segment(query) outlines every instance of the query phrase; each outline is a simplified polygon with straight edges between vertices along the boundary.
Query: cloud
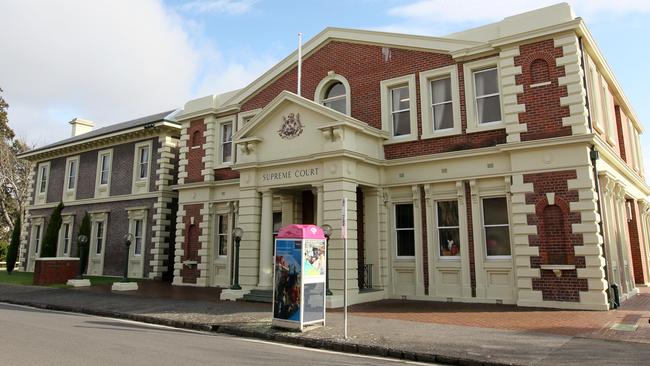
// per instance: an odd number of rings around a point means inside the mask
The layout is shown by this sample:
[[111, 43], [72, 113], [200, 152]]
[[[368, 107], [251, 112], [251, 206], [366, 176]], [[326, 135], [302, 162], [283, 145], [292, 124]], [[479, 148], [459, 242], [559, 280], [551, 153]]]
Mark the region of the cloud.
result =
[[[158, 0], [91, 2], [83, 0], [67, 0], [63, 2], [25, 0], [3, 3], [0, 15], [2, 55], [0, 59], [0, 86], [8, 103], [10, 124], [17, 134], [32, 144], [43, 145], [69, 136], [70, 127], [67, 122], [77, 116], [95, 121], [97, 127], [183, 106], [188, 99], [229, 88], [240, 88], [260, 74], [260, 56], [247, 58], [234, 55], [224, 58], [215, 45], [216, 41], [200, 34], [201, 27], [183, 18]], [[208, 74], [210, 83], [204, 78]]]
[[[559, 3], [557, 0], [503, 0], [496, 2], [492, 2], [481, 0], [464, 0], [461, 7], [458, 3], [445, 0], [422, 0], [407, 5], [397, 6], [389, 9], [388, 14], [397, 17], [410, 19], [425, 20], [432, 22], [451, 23], [499, 20], [508, 15], [512, 15]], [[650, 12], [650, 1], [620, 0], [616, 1], [606, 0], [570, 0], [569, 2], [574, 8], [577, 14], [582, 16], [611, 15], [619, 15], [631, 12]]]
[[200, 13], [238, 14], [242, 14], [251, 10], [253, 5], [258, 1], [256, 0], [196, 0], [183, 4], [181, 7], [182, 10]]

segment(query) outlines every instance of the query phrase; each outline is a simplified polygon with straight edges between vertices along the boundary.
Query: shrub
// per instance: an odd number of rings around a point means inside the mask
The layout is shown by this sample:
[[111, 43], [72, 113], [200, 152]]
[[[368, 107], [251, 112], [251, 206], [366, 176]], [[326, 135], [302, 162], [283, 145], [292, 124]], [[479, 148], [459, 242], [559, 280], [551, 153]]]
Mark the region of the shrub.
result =
[[21, 221], [19, 216], [14, 224], [14, 228], [13, 230], [10, 244], [8, 250], [7, 254], [6, 267], [8, 274], [11, 274], [15, 267], [16, 262], [18, 255], [18, 251], [20, 243]]
[[51, 215], [49, 219], [45, 234], [43, 238], [41, 252], [41, 257], [56, 257], [57, 246], [59, 235], [59, 230], [61, 226], [62, 222], [61, 212], [64, 207], [62, 201], [54, 210]]

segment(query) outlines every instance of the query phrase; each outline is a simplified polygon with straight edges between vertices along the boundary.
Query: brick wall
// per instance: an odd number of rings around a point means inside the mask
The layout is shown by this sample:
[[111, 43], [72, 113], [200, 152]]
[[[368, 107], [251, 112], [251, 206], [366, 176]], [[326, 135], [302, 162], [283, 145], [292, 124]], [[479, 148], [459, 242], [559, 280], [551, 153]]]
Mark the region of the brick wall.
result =
[[67, 282], [67, 280], [75, 278], [79, 272], [79, 259], [55, 259], [57, 260], [48, 259], [46, 260], [36, 260], [34, 268], [33, 283], [35, 285], [61, 284]]
[[620, 107], [615, 105], [615, 113], [616, 123], [618, 135], [618, 141], [619, 147], [618, 151], [621, 158], [629, 164], [624, 137], [627, 133], [628, 126], [623, 124], [622, 122]]
[[[578, 191], [568, 189], [568, 180], [577, 178], [576, 170], [568, 170], [548, 173], [524, 174], [524, 183], [533, 183], [534, 193], [526, 193], [526, 204], [535, 205], [536, 213], [527, 215], [528, 224], [537, 226], [537, 235], [529, 235], [529, 245], [539, 247], [540, 256], [531, 257], [531, 268], [539, 268], [543, 264], [573, 264], [578, 268], [585, 268], [585, 257], [575, 257], [574, 246], [583, 245], [583, 239], [582, 234], [573, 234], [571, 228], [571, 224], [582, 223], [580, 213], [570, 211], [570, 202], [579, 202]], [[565, 301], [576, 302], [580, 301], [579, 291], [588, 291], [587, 279], [577, 279], [577, 270], [562, 270], [562, 277], [558, 277], [550, 270], [541, 270], [541, 277], [532, 279], [533, 290], [542, 292], [542, 296], [545, 301]], [[546, 193], [554, 193], [554, 205], [549, 205]]]
[[240, 175], [238, 171], [235, 171], [230, 168], [223, 168], [219, 169], [215, 169], [214, 172], [215, 180], [217, 181], [222, 180], [235, 179], [239, 178]]
[[[156, 201], [155, 197], [150, 199], [111, 202], [88, 205], [84, 205], [66, 206], [62, 212], [62, 215], [74, 214], [73, 233], [71, 241], [70, 256], [74, 257], [78, 256], [77, 235], [85, 212], [96, 211], [109, 211], [108, 222], [106, 229], [106, 239], [104, 257], [104, 274], [119, 276], [123, 274], [125, 253], [125, 247], [123, 237], [129, 229], [126, 208], [144, 206], [148, 208], [146, 239], [143, 251], [145, 258], [144, 277], [147, 277], [150, 270], [149, 262], [152, 258], [151, 250], [152, 246], [151, 239], [153, 235], [152, 225], [153, 221], [153, 205]], [[42, 215], [49, 219], [52, 209], [40, 209], [38, 210], [30, 210], [31, 216]]]
[[641, 222], [639, 213], [640, 213], [638, 205], [634, 200], [627, 200], [627, 204], [631, 206], [631, 212], [632, 216], [630, 221], [628, 221], [628, 229], [633, 269], [635, 284], [645, 284], [649, 279], [645, 276], [648, 263], [645, 262], [646, 255], [644, 243], [644, 239], [642, 233]]
[[[454, 60], [448, 55], [430, 52], [390, 48], [390, 60], [385, 61], [382, 54], [382, 47], [333, 41], [327, 44], [307, 57], [303, 62], [302, 95], [309, 99], [313, 98], [318, 83], [327, 76], [329, 70], [345, 77], [351, 85], [351, 116], [376, 128], [381, 129], [380, 81], [446, 66], [454, 65]], [[499, 130], [473, 134], [414, 141], [385, 146], [385, 157], [389, 159], [490, 146], [505, 142], [505, 130]], [[284, 90], [296, 92], [296, 70], [293, 68], [253, 96], [243, 104], [242, 111], [263, 107]], [[464, 102], [463, 64], [458, 64], [461, 105], [461, 116], [463, 132], [466, 126]], [[417, 89], [417, 100], [418, 132], [422, 130], [421, 123], [419, 81], [416, 77]]]
[[203, 146], [205, 143], [204, 131], [205, 133], [205, 125], [203, 119], [190, 121], [190, 125], [187, 132], [189, 137], [188, 146], [186, 171], [188, 175], [185, 179], [185, 183], [190, 183], [204, 181], [201, 172], [204, 168], [205, 164], [202, 160], [205, 154]]
[[[516, 76], [516, 84], [524, 86], [524, 93], [517, 96], [518, 104], [525, 104], [526, 112], [519, 114], [519, 122], [527, 124], [527, 132], [521, 133], [521, 140], [524, 141], [572, 135], [571, 126], [562, 127], [562, 118], [570, 116], [569, 108], [560, 105], [560, 98], [567, 96], [567, 87], [558, 85], [558, 78], [565, 76], [564, 66], [556, 66], [555, 59], [563, 56], [562, 47], [554, 47], [553, 38], [520, 46], [520, 55], [514, 58], [515, 66], [521, 66], [522, 74]], [[530, 86], [549, 81], [551, 84], [533, 87]]]
[[[65, 157], [61, 158], [57, 158], [50, 161], [48, 184], [46, 202], [51, 203], [60, 202], [62, 198], [64, 184], [65, 166]], [[34, 179], [38, 179], [37, 175]]]
[[[183, 208], [185, 212], [184, 220], [185, 238], [185, 242], [183, 243], [184, 255], [181, 256], [181, 262], [188, 260], [191, 261], [201, 262], [201, 258], [198, 254], [201, 244], [199, 237], [201, 232], [200, 225], [202, 221], [202, 215], [200, 214], [203, 204], [193, 204], [191, 205], [184, 205]], [[200, 277], [200, 272], [197, 265], [184, 265], [181, 270], [181, 274], [184, 283], [196, 283], [197, 278]], [[192, 223], [192, 218], [194, 218], [194, 223]]]
[[117, 195], [132, 194], [133, 172], [134, 152], [135, 142], [125, 144], [117, 145], [113, 146], [112, 164], [110, 186], [110, 195], [112, 196]]

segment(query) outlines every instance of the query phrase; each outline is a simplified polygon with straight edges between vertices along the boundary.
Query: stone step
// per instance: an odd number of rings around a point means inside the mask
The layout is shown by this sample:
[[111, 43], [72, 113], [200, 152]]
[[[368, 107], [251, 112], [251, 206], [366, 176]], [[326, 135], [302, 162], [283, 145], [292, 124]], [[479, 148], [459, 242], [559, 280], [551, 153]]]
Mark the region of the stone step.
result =
[[273, 295], [272, 290], [266, 290], [252, 289], [251, 292], [243, 296], [244, 297], [240, 300], [254, 302], [272, 303]]

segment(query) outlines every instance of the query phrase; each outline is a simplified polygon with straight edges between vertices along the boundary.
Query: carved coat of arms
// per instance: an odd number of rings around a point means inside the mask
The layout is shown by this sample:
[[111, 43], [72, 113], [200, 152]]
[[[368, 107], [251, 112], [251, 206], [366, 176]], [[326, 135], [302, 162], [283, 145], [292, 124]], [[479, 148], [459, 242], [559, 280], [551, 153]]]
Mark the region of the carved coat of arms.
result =
[[280, 137], [284, 139], [292, 139], [300, 135], [303, 131], [303, 126], [300, 121], [300, 117], [299, 113], [296, 114], [292, 113], [288, 113], [290, 114], [286, 117], [283, 116], [283, 123], [279, 131], [277, 131]]

